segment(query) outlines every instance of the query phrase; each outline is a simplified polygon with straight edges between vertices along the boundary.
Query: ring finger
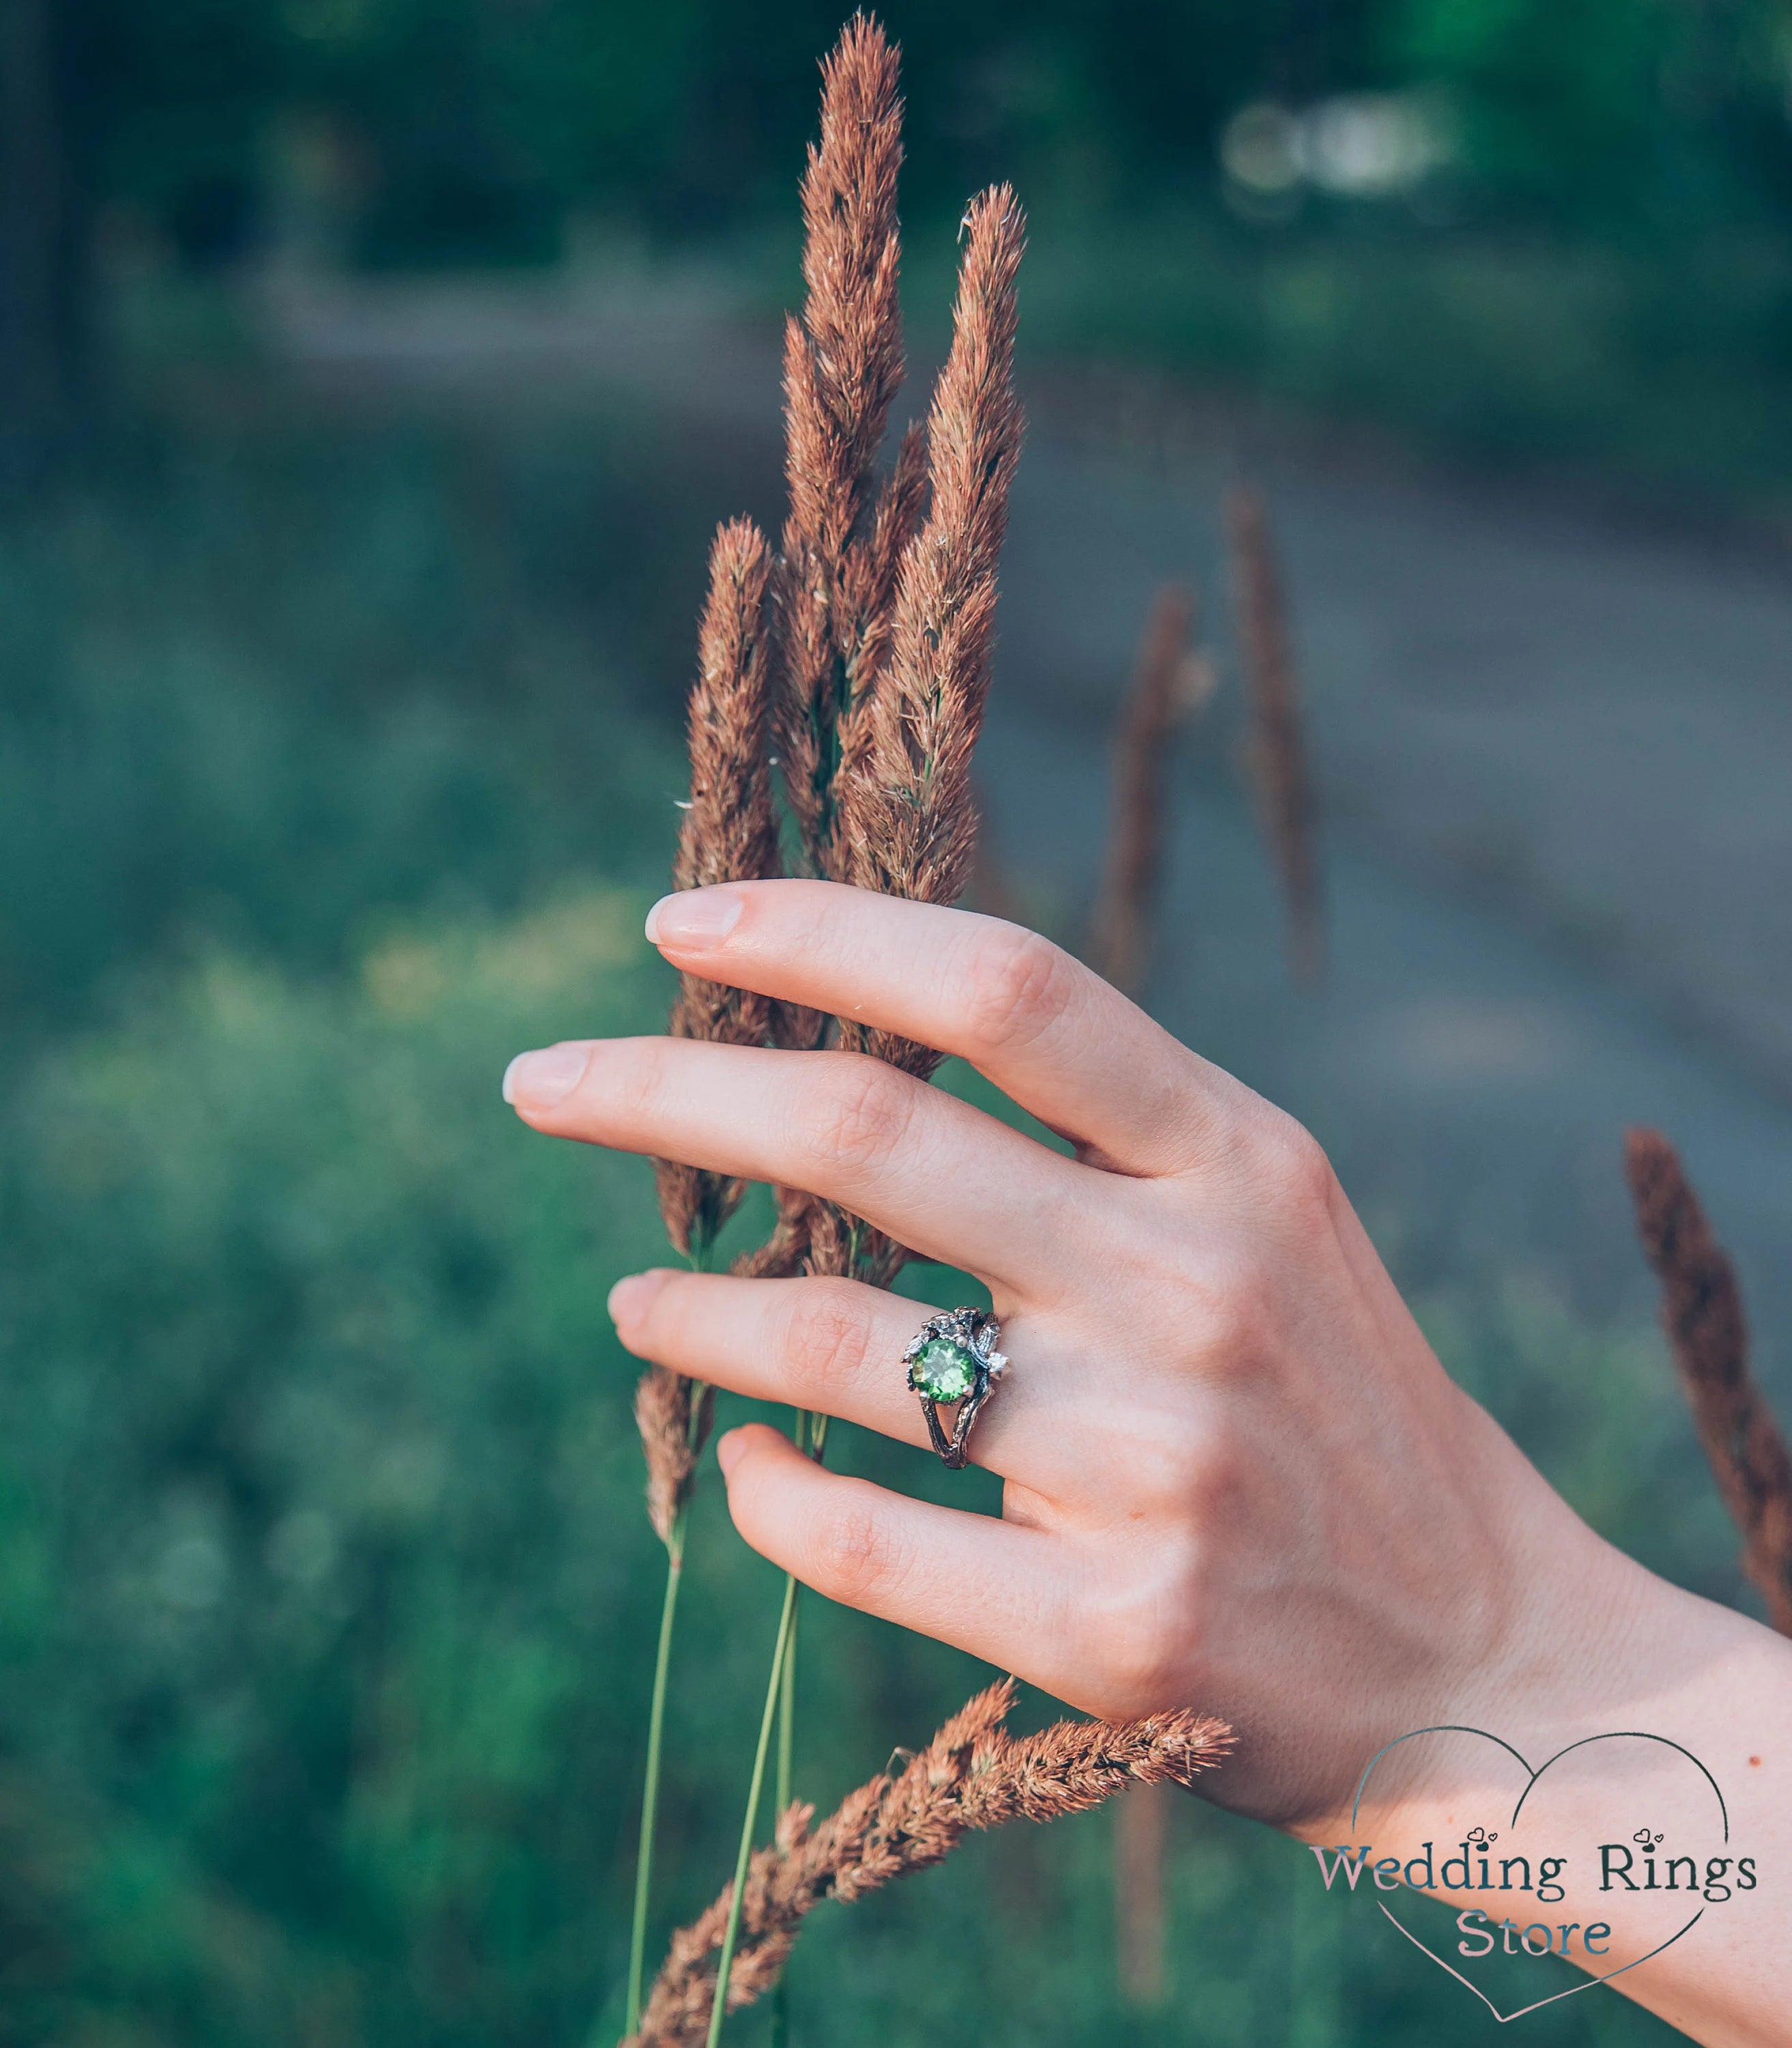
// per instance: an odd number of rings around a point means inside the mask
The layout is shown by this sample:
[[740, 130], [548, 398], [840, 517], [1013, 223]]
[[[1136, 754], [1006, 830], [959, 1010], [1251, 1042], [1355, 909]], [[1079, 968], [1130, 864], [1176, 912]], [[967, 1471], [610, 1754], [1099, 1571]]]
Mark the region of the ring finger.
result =
[[[659, 1269], [618, 1282], [610, 1306], [623, 1344], [637, 1355], [744, 1395], [820, 1411], [924, 1449], [930, 1441], [921, 1402], [908, 1387], [902, 1352], [933, 1310], [926, 1305], [845, 1279], [751, 1280]], [[967, 1444], [971, 1460], [1038, 1491], [1050, 1494], [1059, 1477], [1049, 1446], [1062, 1433], [1038, 1426], [1054, 1375], [1048, 1360], [1030, 1352], [1024, 1367], [1002, 1378], [996, 1395], [977, 1419]]]

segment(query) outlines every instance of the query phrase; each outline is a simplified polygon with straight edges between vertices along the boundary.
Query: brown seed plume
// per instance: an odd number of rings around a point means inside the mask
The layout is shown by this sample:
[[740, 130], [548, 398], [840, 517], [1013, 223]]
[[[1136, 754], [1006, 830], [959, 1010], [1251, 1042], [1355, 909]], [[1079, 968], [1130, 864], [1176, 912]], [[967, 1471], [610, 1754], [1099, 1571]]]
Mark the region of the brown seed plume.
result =
[[[720, 528], [712, 549], [708, 596], [700, 631], [698, 676], [690, 700], [687, 727], [692, 781], [673, 871], [674, 887], [683, 890], [778, 874], [778, 824], [768, 763], [770, 681], [766, 616], [770, 561], [766, 543], [751, 522], [740, 518]], [[712, 1243], [744, 1192], [741, 1181], [677, 1162], [660, 1161], [655, 1166], [661, 1211], [669, 1236], [682, 1253]], [[770, 1009], [766, 998], [683, 974], [669, 1026], [673, 1036], [753, 1045], [764, 1043], [770, 1031]]]
[[[900, 561], [888, 654], [867, 709], [866, 742], [842, 790], [849, 879], [859, 886], [918, 900], [949, 904], [961, 894], [974, 862], [977, 814], [970, 769], [990, 684], [998, 564], [1022, 425], [1013, 381], [1018, 267], [1025, 247], [1024, 215], [1005, 185], [979, 195], [967, 211], [952, 347], [936, 386], [927, 431], [929, 511]], [[888, 1286], [909, 1257], [904, 1247], [831, 1204], [816, 1204], [808, 1259], [811, 1273], [850, 1274]], [[931, 1077], [942, 1055], [886, 1030], [840, 1019], [839, 1045], [880, 1058], [920, 1080]]]
[[[682, 890], [778, 873], [778, 825], [768, 761], [770, 681], [766, 613], [770, 564], [766, 542], [751, 522], [743, 518], [722, 526], [712, 548], [708, 599], [699, 634], [699, 663], [687, 716], [691, 786], [673, 865], [673, 886]], [[657, 1535], [669, 1546], [708, 1427], [713, 1394], [705, 1389], [693, 1414], [692, 1382], [656, 1365], [638, 1383], [634, 1409], [646, 1464], [648, 1514]], [[663, 1159], [654, 1165], [662, 1217], [671, 1241], [685, 1255], [706, 1251], [744, 1193], [739, 1180]], [[771, 1026], [766, 999], [683, 974], [669, 1022], [673, 1036], [747, 1045], [763, 1044]]]
[[[886, 659], [898, 568], [920, 524], [927, 491], [925, 436], [911, 426], [881, 491], [875, 487], [875, 460], [905, 367], [898, 286], [900, 250], [896, 187], [902, 155], [897, 53], [878, 22], [857, 14], [824, 65], [820, 141], [811, 148], [803, 184], [805, 305], [801, 319], [787, 322], [785, 363], [788, 513], [773, 586], [780, 672], [772, 716], [783, 783], [806, 869], [823, 879], [851, 879], [844, 823], [845, 791], [862, 770], [879, 675]], [[778, 1220], [772, 1238], [741, 1266], [758, 1277], [851, 1267], [816, 1264], [816, 1224], [823, 1205], [800, 1190], [778, 1190]], [[824, 1014], [779, 1003], [771, 1020], [776, 1043], [801, 1050], [825, 1043], [832, 1024]], [[844, 1241], [838, 1216], [822, 1221], [823, 1258]]]
[[1625, 1135], [1625, 1166], [1643, 1247], [1662, 1290], [1662, 1321], [1701, 1441], [1727, 1507], [1744, 1538], [1742, 1569], [1762, 1594], [1773, 1627], [1792, 1636], [1792, 1456], [1750, 1371], [1746, 1320], [1734, 1269], [1712, 1233], [1673, 1146], [1658, 1131], [1633, 1128]]
[[1316, 808], [1309, 772], [1284, 592], [1264, 499], [1256, 490], [1240, 485], [1228, 492], [1226, 514], [1243, 667], [1251, 704], [1252, 763], [1265, 828], [1282, 880], [1286, 911], [1290, 965], [1296, 980], [1311, 986], [1324, 979], [1325, 948], [1322, 897], [1315, 844]]
[[693, 1413], [693, 1383], [685, 1376], [657, 1365], [650, 1367], [638, 1383], [634, 1407], [647, 1468], [646, 1498], [649, 1520], [661, 1542], [671, 1546], [674, 1522], [689, 1493], [698, 1456], [708, 1433], [715, 1390], [704, 1386]]
[[[1061, 1722], [1031, 1737], [1010, 1738], [1001, 1726], [1014, 1700], [1011, 1679], [974, 1697], [898, 1774], [874, 1777], [817, 1825], [810, 1807], [794, 1805], [780, 1817], [775, 1842], [753, 1856], [743, 1895], [740, 1937], [731, 1968], [727, 2003], [735, 2010], [758, 1999], [777, 1981], [804, 1916], [829, 1897], [848, 1903], [944, 1858], [967, 1833], [989, 1829], [1020, 1818], [1043, 1822], [1096, 1806], [1131, 1783], [1185, 1782], [1221, 1760], [1232, 1740], [1223, 1724], [1180, 1710], [1130, 1723]], [[696, 1921], [675, 1935], [636, 2034], [624, 2048], [685, 2048], [704, 2038], [716, 1987], [716, 1959], [731, 1901], [731, 1886]]]
[[[987, 193], [971, 208], [951, 351], [925, 432], [910, 427], [882, 488], [874, 487], [876, 457], [903, 370], [896, 186], [902, 156], [897, 56], [878, 23], [859, 14], [824, 65], [820, 142], [811, 149], [803, 188], [805, 299], [801, 319], [787, 324], [785, 370], [789, 511], [774, 587], [781, 673], [774, 721], [785, 793], [809, 871], [822, 877], [937, 901], [952, 901], [963, 887], [976, 836], [968, 770], [987, 686], [995, 572], [1020, 426], [1010, 376], [1022, 215], [1007, 189]], [[900, 1247], [829, 1204], [781, 1190], [778, 1232], [751, 1262], [754, 1272], [850, 1273], [887, 1282], [906, 1257]], [[773, 1018], [779, 1043], [801, 1048], [826, 1042], [874, 1053], [925, 1078], [938, 1063], [934, 1052], [806, 1011], [781, 1007]]]
[[[1022, 416], [1013, 382], [1018, 265], [1025, 247], [1025, 218], [1010, 188], [1003, 185], [981, 194], [967, 211], [952, 347], [937, 384], [928, 424], [929, 512], [901, 560], [888, 656], [869, 711], [867, 744], [844, 793], [850, 875], [856, 886], [921, 901], [949, 904], [962, 893], [975, 858], [977, 814], [971, 770], [990, 684], [998, 564], [1021, 439]], [[812, 1231], [811, 1271], [850, 1274], [888, 1286], [908, 1258], [906, 1250], [859, 1220], [824, 1206]], [[942, 1055], [890, 1032], [841, 1019], [838, 1041], [844, 1049], [870, 1053], [921, 1080], [931, 1077]]]
[[775, 721], [786, 792], [807, 860], [817, 875], [844, 879], [839, 839], [840, 782], [846, 742], [864, 716], [885, 644], [895, 564], [918, 518], [921, 475], [918, 445], [907, 444], [882, 497], [873, 502], [873, 469], [903, 369], [896, 186], [902, 153], [897, 54], [875, 21], [857, 14], [824, 64], [820, 142], [811, 147], [803, 184], [805, 305], [801, 320], [787, 323], [785, 370], [789, 507], [777, 582], [783, 681]]
[[1177, 726], [1200, 711], [1211, 696], [1217, 677], [1212, 665], [1189, 649], [1196, 607], [1190, 591], [1172, 583], [1158, 592], [1139, 646], [1132, 683], [1121, 712], [1114, 766], [1113, 804], [1103, 897], [1094, 927], [1094, 962], [1106, 979], [1129, 994], [1136, 994], [1148, 961], [1153, 919], [1165, 859], [1165, 790], [1169, 743]]
[[809, 1253], [816, 1198], [797, 1189], [781, 1186], [775, 1189], [776, 1220], [772, 1235], [755, 1251], [743, 1254], [735, 1260], [732, 1270], [739, 1276], [758, 1278], [791, 1277], [802, 1270]]
[[904, 430], [893, 469], [879, 498], [867, 545], [848, 553], [842, 581], [848, 596], [844, 672], [851, 681], [837, 723], [837, 762], [830, 807], [832, 834], [827, 851], [830, 878], [850, 881], [854, 862], [846, 828], [847, 793], [862, 777], [874, 738], [874, 716], [879, 681], [887, 661], [894, 623], [894, 607], [901, 565], [921, 526], [929, 491], [925, 432], [914, 422]]
[[[971, 764], [989, 688], [999, 557], [1020, 444], [1022, 417], [1013, 382], [1017, 273], [1025, 242], [1024, 217], [1010, 188], [1002, 185], [978, 196], [967, 213], [952, 347], [936, 389], [927, 430], [931, 498], [927, 518], [900, 564], [888, 661], [874, 705], [864, 770], [847, 792], [852, 880], [862, 886], [936, 903], [956, 901], [968, 877], [976, 843]], [[867, 1048], [918, 1072], [937, 1059], [871, 1034]]]

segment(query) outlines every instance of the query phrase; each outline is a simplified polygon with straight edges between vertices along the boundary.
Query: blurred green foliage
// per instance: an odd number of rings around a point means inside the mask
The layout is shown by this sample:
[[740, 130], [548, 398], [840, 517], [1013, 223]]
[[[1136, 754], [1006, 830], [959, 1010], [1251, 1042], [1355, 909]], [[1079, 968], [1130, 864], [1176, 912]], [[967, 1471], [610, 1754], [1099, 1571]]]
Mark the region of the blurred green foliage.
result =
[[[1792, 415], [1792, 36], [1780, 0], [1130, 0], [1109, 9], [988, 0], [948, 9], [916, 0], [885, 10], [904, 47], [910, 158], [905, 202], [923, 248], [983, 180], [1014, 178], [1033, 212], [1027, 347], [1138, 356], [1298, 406], [1377, 419], [1448, 450], [1595, 464], [1654, 485], [1777, 502], [1788, 451], [1771, 423]], [[546, 266], [646, 242], [720, 246], [766, 272], [772, 299], [793, 289], [793, 184], [814, 118], [815, 60], [838, 33], [840, 8], [807, 1], [771, 10], [698, 0], [626, 9], [599, 0], [65, 0], [46, 32], [72, 223], [64, 262], [168, 254], [199, 270], [281, 253], [370, 268]], [[107, 346], [45, 312], [41, 324], [104, 386]], [[1282, 123], [1283, 170], [1235, 147], [1240, 118]]]
[[[1241, 104], [1266, 98], [1297, 104], [1340, 91], [1427, 90], [1449, 102], [1479, 203], [1492, 212], [1692, 226], [1743, 210], [1782, 215], [1792, 190], [1786, 22], [1775, 0], [1279, 0], [1279, 5], [1132, 0], [1109, 9], [986, 0], [952, 7], [898, 0], [883, 15], [904, 47], [917, 188], [931, 202], [999, 168], [1036, 192], [1079, 185], [1131, 200], [1173, 183], [1212, 187], [1217, 130]], [[560, 208], [595, 202], [663, 228], [712, 224], [784, 203], [813, 111], [814, 60], [838, 33], [842, 9], [810, 0], [770, 10], [705, 0], [626, 9], [595, 0], [180, 0], [149, 10], [117, 0], [72, 0], [66, 14], [75, 95], [96, 189], [177, 211], [200, 184], [229, 174], [252, 194], [266, 187], [266, 126], [276, 115], [328, 111], [359, 154], [370, 253], [413, 258], [536, 250]]]
[[[0, 545], [0, 855], [13, 885], [0, 898], [0, 998], [15, 1034], [77, 1017], [133, 963], [219, 938], [304, 970], [339, 966], [366, 937], [367, 918], [402, 906], [512, 907], [546, 878], [601, 864], [657, 875], [684, 774], [665, 733], [688, 672], [690, 624], [716, 495], [737, 487], [708, 454], [695, 488], [691, 449], [651, 420], [612, 414], [447, 432], [390, 418], [322, 433], [264, 390], [222, 396], [218, 367], [207, 365], [199, 404], [146, 419]], [[595, 789], [583, 778], [599, 756], [610, 770]]]

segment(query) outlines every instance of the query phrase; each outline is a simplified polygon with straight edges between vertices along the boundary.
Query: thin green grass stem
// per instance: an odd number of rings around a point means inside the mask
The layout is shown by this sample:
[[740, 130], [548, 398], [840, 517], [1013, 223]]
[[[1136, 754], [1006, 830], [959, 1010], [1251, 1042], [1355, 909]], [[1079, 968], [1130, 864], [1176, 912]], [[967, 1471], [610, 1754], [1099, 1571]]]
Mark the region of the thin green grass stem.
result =
[[762, 1793], [774, 1726], [782, 1690], [782, 1672], [793, 1628], [797, 1587], [794, 1575], [787, 1575], [768, 1685], [759, 1729], [732, 1886], [729, 1915], [719, 1957], [717, 1980], [707, 2038], [707, 2048], [717, 2048], [724, 2022], [728, 1982], [738, 1938], [747, 1877]]
[[792, 1800], [794, 1743], [794, 1691], [800, 1627], [800, 1590], [799, 1605], [793, 1621], [782, 1670], [779, 1705], [774, 1799], [774, 1813], [782, 1813]]
[[[774, 1813], [781, 1813], [791, 1801], [794, 1754], [794, 1697], [800, 1623], [800, 1592], [798, 1609], [793, 1619], [791, 1635], [783, 1666], [777, 1733], [777, 1753]], [[806, 1450], [810, 1418], [806, 1410], [793, 1410], [792, 1439], [799, 1452]]]
[[[725, 2016], [727, 1984], [738, 1938], [747, 1872], [751, 1857], [774, 1724], [786, 1697], [786, 1668], [792, 1666], [796, 1641], [798, 1585], [793, 1574], [787, 1577], [731, 1892], [729, 1917], [720, 1953], [706, 2048], [717, 2048]], [[824, 1414], [809, 1413], [798, 1419], [796, 1439], [801, 1448], [806, 1420], [808, 1455], [819, 1463], [824, 1453], [830, 1418]], [[786, 1788], [781, 1796], [788, 1802], [788, 1777], [781, 1744], [778, 1774]], [[791, 1716], [785, 1716], [785, 1728], [791, 1726]]]
[[[666, 1541], [668, 1568], [657, 1645], [650, 1713], [630, 1935], [625, 2031], [631, 2034], [638, 2030], [644, 1988], [646, 1928], [650, 1910], [668, 1681], [682, 1571], [688, 1512], [688, 1504], [679, 1510]], [[695, 1381], [691, 1389], [689, 1433], [694, 1445], [700, 1420], [706, 1384]], [[689, 1256], [693, 1270], [708, 1270], [712, 1244], [700, 1239]]]
[[668, 1544], [668, 1569], [658, 1641], [649, 1725], [631, 1930], [626, 2031], [631, 2034], [638, 2029], [643, 1986], [646, 1934], [650, 1893], [668, 1676], [678, 1596], [681, 1582], [685, 1514], [681, 1511], [674, 1523]]
[[[795, 1710], [795, 1681], [800, 1637], [801, 1604], [799, 1587], [782, 1671], [777, 1736], [777, 1754], [774, 1802], [774, 1816], [782, 1815], [793, 1799]], [[770, 2035], [772, 2048], [787, 2048], [789, 2027], [788, 1972], [780, 1976], [772, 1996]], [[795, 1440], [800, 1449], [804, 1447], [808, 1417], [800, 1411], [796, 1418]]]

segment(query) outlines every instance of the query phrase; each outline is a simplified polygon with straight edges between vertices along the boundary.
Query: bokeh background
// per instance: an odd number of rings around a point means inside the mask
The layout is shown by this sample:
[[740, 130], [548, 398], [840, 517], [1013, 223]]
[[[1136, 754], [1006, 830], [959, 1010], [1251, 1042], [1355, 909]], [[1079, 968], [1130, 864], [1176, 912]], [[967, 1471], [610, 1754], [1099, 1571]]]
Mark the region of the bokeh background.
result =
[[[639, 1762], [661, 1575], [605, 1289], [662, 1250], [646, 1167], [533, 1138], [498, 1101], [504, 1061], [554, 1036], [657, 1028], [669, 991], [639, 927], [666, 871], [706, 536], [723, 515], [778, 511], [777, 314], [796, 295], [795, 184], [839, 8], [659, 0], [5, 0], [0, 9], [0, 2042], [105, 2048], [602, 2043], [618, 2031]], [[1779, 0], [1138, 0], [1102, 7], [916, 3], [886, 11], [907, 53], [909, 298], [917, 385], [941, 345], [956, 223], [976, 184], [1010, 176], [1032, 211], [1022, 350], [1032, 427], [1005, 580], [999, 685], [985, 754], [986, 898], [1082, 944], [1107, 828], [1106, 751], [1134, 644], [1161, 579], [1195, 582], [1222, 688], [1174, 762], [1173, 864], [1147, 997], [1166, 1022], [1317, 1130], [1446, 1360], [1597, 1527], [1681, 1583], [1747, 1607], [1728, 1530], [1674, 1393], [1617, 1170], [1623, 1123], [1658, 1121], [1680, 1142], [1750, 1290], [1763, 1379], [1792, 1414], [1792, 19]], [[1325, 1899], [1303, 1849], [1186, 1802], [1172, 1816], [1167, 2000], [1129, 2006], [1116, 1981], [1111, 1815], [972, 1843], [940, 1871], [809, 1925], [792, 1973], [794, 2040], [1388, 2045], [1495, 2038], [1493, 2023], [1359, 1903]], [[1291, 988], [1247, 790], [1217, 506], [1235, 477], [1263, 484], [1283, 543], [1325, 824], [1332, 971], [1322, 991]], [[708, 1482], [699, 1496], [677, 1666], [658, 1935], [720, 1887], [743, 1791], [778, 1584], [731, 1535]], [[968, 1660], [812, 1601], [803, 1634], [801, 1791], [826, 1802], [929, 1732], [985, 1675]], [[1546, 2043], [1649, 2043], [1669, 2032], [1600, 1991], [1523, 2023]], [[840, 1460], [917, 1489], [944, 1484], [926, 1460], [846, 1433]]]

